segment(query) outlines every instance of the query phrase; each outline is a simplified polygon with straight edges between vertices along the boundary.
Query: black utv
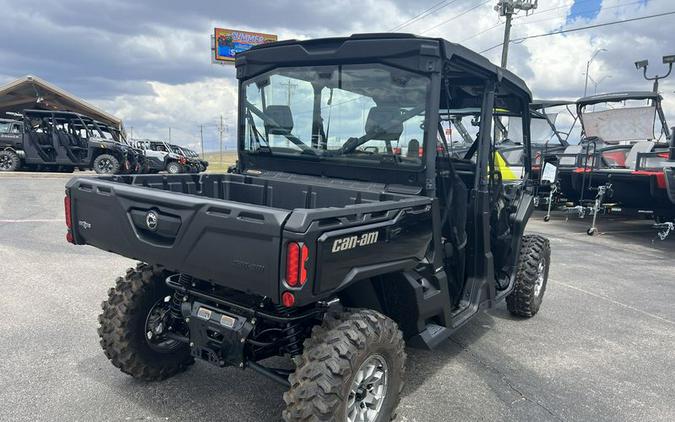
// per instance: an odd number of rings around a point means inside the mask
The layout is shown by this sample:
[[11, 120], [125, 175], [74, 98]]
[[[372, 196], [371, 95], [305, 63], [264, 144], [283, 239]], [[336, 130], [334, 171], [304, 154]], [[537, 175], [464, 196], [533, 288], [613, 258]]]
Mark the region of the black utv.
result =
[[[65, 201], [68, 242], [87, 245], [143, 261], [119, 278], [103, 304], [99, 332], [104, 353], [122, 372], [147, 381], [161, 380], [185, 370], [197, 359], [222, 367], [250, 368], [288, 388], [284, 420], [387, 421], [393, 417], [403, 385], [406, 360], [405, 345], [433, 348], [481, 312], [505, 300], [510, 313], [529, 318], [538, 312], [546, 289], [550, 260], [549, 240], [523, 232], [533, 209], [533, 184], [530, 180], [529, 91], [522, 80], [464, 47], [443, 40], [396, 34], [368, 34], [339, 38], [271, 43], [237, 55], [236, 66], [239, 82], [238, 163], [231, 174], [77, 177], [67, 183]], [[495, 108], [505, 108], [522, 116], [525, 176], [521, 183], [504, 184], [492, 161], [496, 147], [492, 137]], [[451, 157], [442, 124], [456, 110], [480, 107], [476, 139], [460, 158]], [[267, 358], [288, 356], [291, 369], [280, 369]], [[288, 82], [297, 87], [291, 102], [285, 94]]]
[[21, 169], [72, 172], [75, 168], [93, 169], [100, 174], [112, 174], [138, 171], [142, 165], [143, 157], [141, 151], [133, 148], [127, 144], [119, 130], [80, 114], [64, 111], [24, 110], [21, 114], [21, 120], [10, 124], [8, 133], [0, 133], [0, 171], [13, 171]]

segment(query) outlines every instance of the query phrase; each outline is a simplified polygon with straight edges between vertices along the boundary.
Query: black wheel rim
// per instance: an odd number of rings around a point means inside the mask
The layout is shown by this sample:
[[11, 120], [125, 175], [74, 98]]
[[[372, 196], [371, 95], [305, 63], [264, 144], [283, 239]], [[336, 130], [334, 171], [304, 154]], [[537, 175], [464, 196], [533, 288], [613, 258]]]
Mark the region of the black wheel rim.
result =
[[148, 312], [145, 323], [143, 332], [147, 343], [152, 350], [161, 353], [170, 353], [182, 346], [182, 343], [176, 340], [170, 338], [166, 335], [173, 330], [172, 324], [173, 320], [171, 313], [171, 297], [167, 296], [157, 301]]
[[111, 160], [107, 158], [104, 158], [100, 160], [99, 161], [98, 167], [101, 173], [111, 173], [113, 170], [113, 165], [112, 160]]
[[1, 155], [0, 156], [0, 169], [3, 170], [8, 170], [12, 168], [13, 163], [13, 159], [9, 156], [5, 154]]

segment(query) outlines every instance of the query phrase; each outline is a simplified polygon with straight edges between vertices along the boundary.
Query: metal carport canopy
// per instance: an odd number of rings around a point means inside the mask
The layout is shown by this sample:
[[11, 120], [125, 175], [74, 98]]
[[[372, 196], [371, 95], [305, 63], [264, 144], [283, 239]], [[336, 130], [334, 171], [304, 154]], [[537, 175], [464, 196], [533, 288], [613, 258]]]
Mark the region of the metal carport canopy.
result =
[[117, 117], [98, 108], [78, 97], [38, 77], [30, 75], [26, 75], [16, 80], [0, 86], [0, 117], [6, 117], [5, 112], [20, 112], [25, 109], [38, 109], [68, 111], [80, 113], [118, 128], [122, 128], [122, 120]]

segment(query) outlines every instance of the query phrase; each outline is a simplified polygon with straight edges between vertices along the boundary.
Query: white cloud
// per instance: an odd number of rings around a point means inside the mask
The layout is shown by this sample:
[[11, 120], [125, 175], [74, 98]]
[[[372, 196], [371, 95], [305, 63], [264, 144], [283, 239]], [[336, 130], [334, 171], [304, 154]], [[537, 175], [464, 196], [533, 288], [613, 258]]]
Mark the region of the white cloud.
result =
[[[167, 0], [158, 5], [123, 1], [98, 3], [82, 0], [67, 0], [67, 7], [30, 0], [16, 1], [0, 0], [0, 8], [10, 14], [6, 20], [11, 26], [0, 27], [0, 36], [15, 37], [17, 42], [0, 45], [0, 56], [6, 62], [0, 80], [26, 73], [41, 75], [122, 117], [135, 134], [148, 137], [166, 137], [171, 126], [173, 139], [194, 145], [199, 142], [199, 124], [207, 124], [207, 149], [216, 149], [218, 134], [215, 127], [222, 113], [226, 124], [232, 125], [236, 101], [236, 82], [233, 69], [209, 64], [209, 36], [214, 26], [232, 27], [279, 34], [282, 39], [299, 39], [346, 35], [359, 32], [381, 32], [398, 25], [438, 1], [413, 2], [372, 0], [303, 1], [249, 2], [232, 9], [219, 2], [188, 4]], [[608, 49], [594, 59], [589, 73], [596, 80], [603, 79], [598, 91], [647, 90], [652, 88], [634, 68], [633, 61], [650, 58], [650, 73], [665, 73], [660, 56], [675, 53], [675, 41], [668, 24], [673, 19], [666, 17], [529, 40], [510, 46], [509, 68], [525, 79], [537, 98], [575, 99], [583, 94], [586, 62], [597, 48]], [[503, 28], [491, 2], [466, 14], [462, 13], [480, 2], [459, 0], [406, 27], [402, 31], [441, 37], [456, 42], [464, 40], [467, 47], [480, 51], [496, 45], [502, 41]], [[556, 30], [669, 11], [671, 2], [650, 1], [645, 5], [629, 0], [603, 0], [602, 9], [593, 20], [581, 19], [567, 23], [572, 0], [540, 1], [539, 9], [531, 16], [514, 19], [512, 38], [545, 33]], [[675, 83], [668, 80], [661, 83], [667, 114], [675, 123]], [[485, 53], [492, 61], [499, 61], [500, 47]], [[100, 9], [101, 13], [91, 14], [90, 8]], [[595, 91], [591, 81], [588, 92]]]

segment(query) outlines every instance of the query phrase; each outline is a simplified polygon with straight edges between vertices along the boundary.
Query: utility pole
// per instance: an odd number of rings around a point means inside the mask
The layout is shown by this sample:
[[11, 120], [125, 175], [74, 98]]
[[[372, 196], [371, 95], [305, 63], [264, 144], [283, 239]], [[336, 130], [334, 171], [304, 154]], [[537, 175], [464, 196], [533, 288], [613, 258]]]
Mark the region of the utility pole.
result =
[[292, 94], [292, 90], [296, 87], [297, 87], [297, 84], [291, 83], [290, 79], [287, 83], [283, 84], [280, 84], [287, 86], [287, 105], [290, 106]]
[[201, 147], [201, 151], [202, 159], [204, 156], [204, 144], [203, 129], [203, 125], [204, 124], [200, 125], [200, 137]]
[[506, 18], [504, 37], [502, 49], [501, 66], [503, 68], [507, 68], [509, 46], [512, 23], [512, 16], [522, 10], [523, 10], [528, 14], [538, 6], [538, 0], [499, 0], [494, 9], [500, 14], [498, 15]]
[[220, 162], [222, 165], [223, 161], [223, 130], [224, 132], [223, 125], [223, 117], [221, 114], [220, 117], [219, 131], [220, 151]]
[[587, 95], [588, 87], [588, 83], [590, 76], [590, 66], [592, 62], [595, 58], [600, 52], [606, 52], [607, 50], [603, 48], [596, 50], [591, 57], [587, 62], [585, 77], [584, 97], [588, 96]]
[[170, 144], [171, 142], [171, 127], [169, 127], [168, 130], [168, 138]]

